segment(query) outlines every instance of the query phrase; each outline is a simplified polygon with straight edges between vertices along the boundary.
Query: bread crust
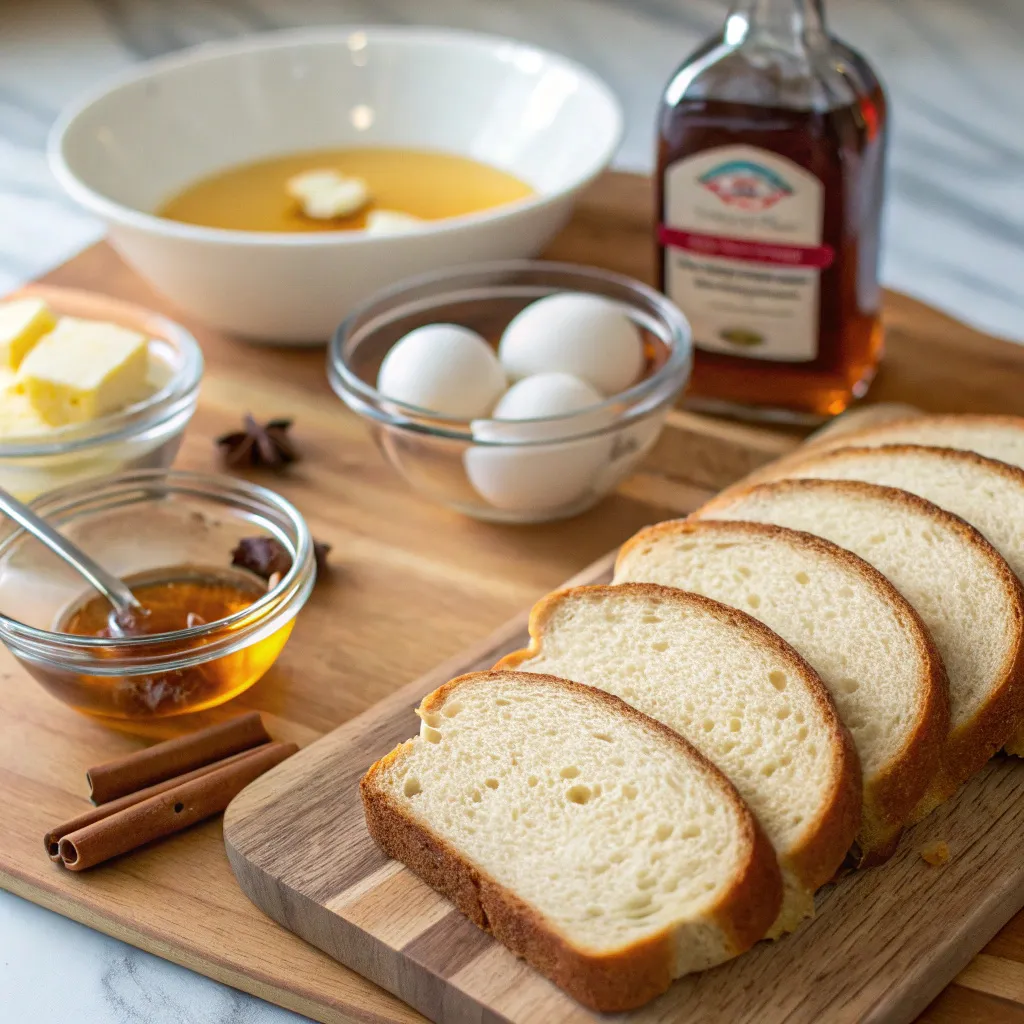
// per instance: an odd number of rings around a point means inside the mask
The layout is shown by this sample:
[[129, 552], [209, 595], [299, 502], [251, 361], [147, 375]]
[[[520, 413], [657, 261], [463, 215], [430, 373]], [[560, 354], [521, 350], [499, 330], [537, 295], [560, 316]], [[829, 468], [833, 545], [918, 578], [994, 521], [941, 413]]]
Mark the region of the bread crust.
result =
[[814, 490], [856, 498], [885, 501], [930, 518], [955, 533], [984, 559], [1005, 593], [1010, 608], [1008, 620], [1003, 625], [1007, 635], [1007, 652], [993, 682], [988, 700], [968, 723], [947, 735], [940, 770], [912, 815], [911, 822], [918, 821], [951, 796], [1024, 727], [1024, 590], [1003, 557], [975, 528], [959, 517], [918, 496], [900, 489], [856, 481], [801, 479], [755, 485], [725, 500], [714, 499], [694, 514], [700, 516], [710, 515], [745, 497], [789, 491], [801, 494]]
[[603, 691], [546, 675], [490, 671], [461, 675], [426, 696], [420, 707], [425, 714], [440, 710], [453, 692], [464, 686], [487, 685], [514, 676], [521, 685], [567, 688], [653, 730], [680, 750], [715, 782], [739, 819], [745, 857], [704, 919], [665, 930], [612, 952], [597, 954], [576, 946], [537, 910], [463, 857], [456, 848], [405, 811], [377, 781], [381, 774], [408, 754], [415, 741], [407, 741], [370, 767], [359, 784], [368, 830], [387, 855], [401, 861], [432, 887], [453, 901], [461, 912], [583, 1004], [604, 1013], [635, 1009], [666, 990], [672, 982], [677, 938], [685, 942], [687, 928], [713, 926], [720, 930], [730, 955], [740, 954], [762, 938], [775, 917], [781, 900], [782, 884], [772, 845], [730, 782], [697, 750], [671, 730]]
[[[895, 443], [876, 446], [846, 445], [819, 451], [811, 449], [801, 459], [790, 462], [780, 469], [780, 475], [772, 480], [788, 479], [793, 471], [800, 471], [815, 465], [880, 454], [919, 456], [929, 457], [976, 466], [999, 476], [1012, 485], [1024, 489], [1024, 469], [971, 451], [930, 445], [906, 443]], [[1024, 420], [1022, 420], [1022, 434], [1024, 434]]]
[[[960, 428], [965, 425], [994, 426], [1024, 431], [1024, 417], [995, 414], [922, 414], [905, 416], [853, 430], [825, 434], [819, 438], [812, 436], [796, 449], [757, 469], [721, 491], [717, 498], [730, 498], [754, 485], [783, 478], [788, 470], [799, 465], [814, 453], [820, 453], [848, 447], [866, 446], [873, 440], [895, 435], [905, 428], [924, 424], [940, 429], [945, 427]], [[967, 450], [946, 446], [947, 450], [962, 451]], [[943, 447], [937, 443], [933, 447]]]
[[914, 608], [878, 570], [856, 555], [816, 535], [764, 523], [705, 519], [669, 520], [641, 530], [622, 547], [615, 565], [617, 573], [630, 551], [666, 536], [700, 535], [740, 537], [782, 544], [838, 564], [859, 577], [889, 606], [910, 637], [920, 660], [918, 715], [905, 744], [873, 778], [863, 779], [861, 824], [853, 861], [864, 868], [882, 862], [894, 852], [900, 836], [939, 770], [948, 733], [949, 717], [948, 682], [942, 660], [927, 628]]
[[[529, 621], [530, 644], [527, 648], [509, 654], [498, 662], [496, 669], [515, 669], [542, 652], [547, 626], [560, 603], [580, 597], [599, 600], [624, 593], [703, 610], [727, 625], [743, 630], [755, 643], [789, 664], [791, 670], [804, 684], [826, 725], [833, 752], [828, 799], [817, 820], [808, 822], [797, 844], [790, 850], [776, 851], [781, 865], [791, 871], [810, 894], [833, 877], [859, 830], [861, 815], [861, 780], [860, 763], [851, 735], [839, 718], [831, 697], [816, 672], [789, 644], [758, 620], [742, 611], [700, 595], [657, 584], [637, 582], [568, 588], [548, 595], [533, 607]], [[786, 921], [786, 928], [795, 927], [800, 921]]]
[[[1024, 430], [1024, 417], [1007, 414], [929, 414], [905, 417], [831, 436], [827, 435], [817, 440], [810, 438], [806, 444], [806, 449], [825, 450], [857, 446], [859, 442], [895, 434], [907, 427], [918, 426], [961, 428], [965, 425], [994, 426]], [[967, 449], [948, 448], [949, 450], [962, 451]]]
[[[787, 462], [772, 479], [782, 479], [822, 464], [840, 463], [848, 459], [887, 453], [895, 455], [928, 455], [951, 462], [972, 465], [998, 476], [1005, 482], [1024, 491], [1024, 471], [1021, 467], [967, 450], [933, 445], [897, 443], [870, 447], [858, 446], [847, 446], [807, 452], [803, 458]], [[1007, 753], [1017, 756], [1024, 756], [1024, 722], [1007, 743], [1005, 749]], [[998, 421], [1019, 430], [1024, 438], [1024, 418], [975, 416], [968, 419], [983, 421]], [[963, 417], [926, 417], [927, 421], [961, 425]], [[885, 429], [875, 428], [875, 433], [884, 437]], [[899, 423], [914, 422], [904, 420]]]

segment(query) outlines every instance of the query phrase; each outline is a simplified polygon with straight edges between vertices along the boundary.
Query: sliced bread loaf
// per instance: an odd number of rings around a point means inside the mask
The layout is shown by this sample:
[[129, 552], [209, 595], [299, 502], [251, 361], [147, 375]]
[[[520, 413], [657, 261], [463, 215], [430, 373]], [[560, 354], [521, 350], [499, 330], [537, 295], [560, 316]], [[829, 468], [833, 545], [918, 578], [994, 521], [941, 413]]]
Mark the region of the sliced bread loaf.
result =
[[463, 675], [425, 697], [419, 710], [421, 733], [371, 766], [360, 785], [369, 832], [389, 856], [399, 859], [454, 903], [466, 915], [584, 1004], [608, 1013], [637, 1007], [667, 989], [673, 978], [730, 959], [760, 939], [776, 916], [781, 901], [781, 882], [773, 848], [730, 782], [682, 737], [605, 692], [552, 677], [512, 671]]
[[884, 576], [860, 558], [818, 537], [761, 523], [704, 521], [667, 521], [641, 531], [622, 548], [616, 566], [615, 581], [640, 580], [664, 584], [703, 594], [747, 611], [788, 641], [820, 675], [857, 747], [863, 775], [863, 817], [858, 839], [861, 863], [876, 863], [892, 852], [902, 830], [937, 773], [948, 728], [948, 688], [941, 660], [918, 614]]
[[[972, 451], [911, 445], [888, 445], [875, 448], [842, 448], [814, 454], [811, 448], [806, 458], [783, 469], [779, 478], [809, 478], [858, 480], [902, 489], [926, 499], [969, 522], [999, 551], [1020, 581], [1024, 579], [1024, 470], [1014, 465], [981, 456]], [[1006, 745], [1010, 753], [1024, 755], [1024, 731], [1023, 727]]]
[[554, 675], [599, 688], [618, 697], [681, 734], [728, 776], [757, 818], [776, 849], [784, 883], [783, 903], [773, 935], [793, 929], [814, 912], [813, 892], [835, 875], [857, 833], [860, 819], [860, 770], [853, 744], [817, 674], [783, 640], [748, 615], [698, 595], [651, 584], [631, 583], [615, 586], [587, 586], [557, 592], [539, 601], [530, 615], [531, 647], [506, 656], [496, 667]]
[[908, 492], [861, 482], [807, 479], [760, 485], [725, 499], [716, 499], [697, 512], [703, 518], [754, 520], [802, 530], [822, 536], [864, 558], [887, 577], [912, 604], [930, 631], [944, 663], [950, 687], [950, 726], [941, 770], [915, 814], [919, 818], [950, 796], [1017, 732], [1024, 721], [1024, 593], [1007, 563], [979, 532], [959, 518]]

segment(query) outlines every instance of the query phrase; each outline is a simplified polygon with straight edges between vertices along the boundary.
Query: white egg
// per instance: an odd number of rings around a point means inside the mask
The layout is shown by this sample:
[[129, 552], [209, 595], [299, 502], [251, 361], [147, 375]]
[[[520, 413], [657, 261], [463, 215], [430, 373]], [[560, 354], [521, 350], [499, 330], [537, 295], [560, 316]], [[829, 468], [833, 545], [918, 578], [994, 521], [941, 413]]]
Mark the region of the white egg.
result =
[[484, 339], [474, 331], [453, 324], [438, 323], [423, 326], [408, 333], [393, 346], [384, 359], [377, 378], [377, 389], [386, 397], [446, 416], [469, 419], [488, 415], [507, 385], [503, 370], [494, 352]]
[[500, 398], [487, 420], [473, 422], [473, 436], [481, 440], [536, 440], [592, 432], [610, 423], [614, 413], [608, 409], [595, 409], [590, 413], [554, 423], [514, 422], [539, 420], [551, 417], [565, 417], [603, 403], [603, 396], [587, 383], [567, 373], [555, 372], [536, 374], [518, 381]]
[[530, 514], [537, 519], [573, 514], [601, 495], [594, 484], [611, 454], [611, 440], [604, 437], [556, 443], [534, 449], [473, 446], [464, 453], [464, 465], [470, 482], [479, 495], [493, 507], [507, 511]]
[[[611, 457], [612, 440], [607, 434], [539, 445], [524, 444], [520, 447], [475, 446], [465, 451], [464, 464], [470, 483], [491, 506], [507, 511], [526, 513], [542, 518], [561, 513], [570, 514], [597, 495], [593, 486]], [[542, 373], [520, 380], [507, 391], [493, 411], [493, 419], [473, 422], [473, 436], [480, 441], [533, 442], [592, 433], [611, 423], [615, 413], [609, 409], [589, 409], [602, 402], [602, 396], [587, 383], [566, 373]], [[568, 417], [550, 422], [532, 422], [547, 417]], [[570, 416], [580, 410], [579, 417]]]
[[545, 297], [524, 308], [507, 326], [499, 346], [499, 357], [509, 378], [516, 380], [540, 373], [560, 371], [574, 375], [589, 383], [605, 396], [611, 396], [625, 390], [638, 380], [644, 365], [643, 346], [639, 330], [620, 305], [604, 297], [582, 293], [566, 292]]

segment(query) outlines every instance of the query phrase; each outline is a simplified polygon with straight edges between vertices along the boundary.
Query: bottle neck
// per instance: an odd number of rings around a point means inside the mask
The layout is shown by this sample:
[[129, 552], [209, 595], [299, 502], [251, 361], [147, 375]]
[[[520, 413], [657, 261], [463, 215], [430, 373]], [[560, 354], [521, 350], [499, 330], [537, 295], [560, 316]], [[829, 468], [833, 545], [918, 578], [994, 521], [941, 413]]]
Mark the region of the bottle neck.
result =
[[828, 49], [828, 39], [824, 21], [823, 0], [734, 0], [725, 25], [725, 43], [736, 46], [752, 43], [798, 52]]

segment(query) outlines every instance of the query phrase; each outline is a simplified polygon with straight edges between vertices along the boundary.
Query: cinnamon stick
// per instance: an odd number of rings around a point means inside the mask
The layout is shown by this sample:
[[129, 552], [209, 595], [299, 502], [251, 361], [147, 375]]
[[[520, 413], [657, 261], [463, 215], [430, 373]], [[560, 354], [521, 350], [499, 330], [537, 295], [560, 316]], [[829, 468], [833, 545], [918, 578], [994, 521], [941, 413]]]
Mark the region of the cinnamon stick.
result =
[[73, 871], [82, 871], [155, 840], [175, 833], [224, 810], [230, 801], [250, 782], [297, 751], [294, 743], [269, 743], [237, 760], [107, 816], [59, 839], [59, 853], [64, 866]]
[[49, 831], [44, 837], [44, 844], [51, 860], [60, 863], [59, 842], [63, 837], [104, 819], [120, 811], [186, 783], [262, 751], [268, 745], [264, 744], [209, 764], [180, 776], [165, 781], [92, 808]]
[[213, 762], [270, 741], [259, 714], [251, 712], [201, 730], [154, 745], [121, 758], [88, 769], [86, 775], [91, 791], [91, 798], [95, 804], [102, 804], [147, 787], [173, 778]]

